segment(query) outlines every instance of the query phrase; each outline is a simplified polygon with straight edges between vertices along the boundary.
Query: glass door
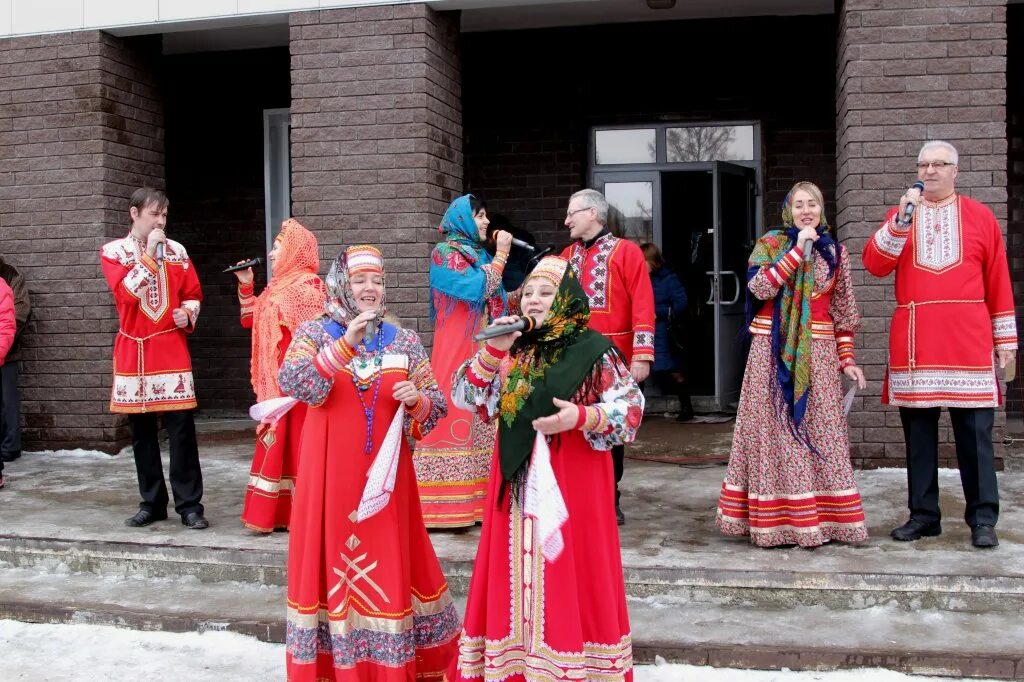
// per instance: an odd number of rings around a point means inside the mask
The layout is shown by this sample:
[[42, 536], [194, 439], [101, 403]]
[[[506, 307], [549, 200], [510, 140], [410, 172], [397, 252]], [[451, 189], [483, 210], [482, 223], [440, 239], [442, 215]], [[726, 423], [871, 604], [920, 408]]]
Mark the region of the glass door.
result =
[[715, 307], [715, 395], [719, 410], [732, 410], [738, 401], [746, 357], [744, 329], [747, 261], [754, 244], [756, 205], [754, 169], [724, 162], [714, 162], [713, 173], [714, 268], [706, 273], [709, 278], [710, 295], [705, 304]]
[[615, 172], [615, 173], [595, 173], [595, 188], [604, 194], [609, 204], [608, 226], [616, 236], [642, 244], [646, 242], [660, 243], [661, 235], [659, 215], [661, 198], [660, 181], [660, 174], [656, 172]]

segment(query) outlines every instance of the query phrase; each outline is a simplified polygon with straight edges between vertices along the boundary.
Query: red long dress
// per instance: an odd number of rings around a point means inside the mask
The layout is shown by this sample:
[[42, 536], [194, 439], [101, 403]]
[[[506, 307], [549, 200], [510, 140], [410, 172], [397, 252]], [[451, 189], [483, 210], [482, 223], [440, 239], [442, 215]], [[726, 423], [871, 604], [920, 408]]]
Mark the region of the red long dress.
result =
[[[514, 682], [539, 679], [632, 680], [632, 646], [614, 504], [613, 466], [608, 451], [612, 445], [633, 440], [643, 411], [643, 397], [624, 364], [609, 353], [603, 356], [600, 396], [575, 395], [572, 400], [594, 411], [595, 430], [570, 430], [554, 436], [550, 444], [551, 464], [570, 517], [561, 530], [565, 548], [555, 561], [547, 561], [536, 544], [533, 522], [506, 493], [502, 504], [497, 503], [503, 482], [497, 451], [493, 460], [484, 521], [470, 586], [458, 661], [449, 671], [447, 680], [501, 680]], [[475, 407], [482, 416], [494, 420], [502, 378], [474, 358], [464, 364], [456, 378], [452, 400], [466, 407]]]
[[[298, 467], [299, 449], [307, 405], [301, 401], [271, 425], [260, 425], [257, 430], [257, 438], [242, 510], [241, 519], [244, 525], [253, 530], [264, 532], [288, 528]], [[279, 358], [282, 362], [291, 340], [291, 333], [283, 327]], [[246, 316], [243, 309], [242, 326], [248, 328], [252, 327], [252, 315]]]
[[[292, 511], [288, 565], [287, 671], [289, 680], [372, 680], [376, 682], [439, 679], [455, 653], [460, 624], [448, 587], [423, 523], [407, 437], [403, 437], [394, 489], [390, 501], [379, 513], [361, 522], [354, 520], [370, 466], [400, 405], [392, 397], [394, 384], [408, 378], [425, 394], [425, 405], [405, 417], [404, 434], [419, 439], [445, 413], [446, 401], [437, 389], [426, 355], [414, 331], [385, 326], [380, 388], [358, 391], [352, 378], [357, 359], [335, 376], [324, 376], [324, 366], [314, 361], [321, 350], [335, 339], [320, 320], [299, 326], [278, 377], [282, 391], [310, 404], [304, 425], [297, 487]], [[364, 451], [367, 421], [363, 410], [373, 403], [370, 455]]]

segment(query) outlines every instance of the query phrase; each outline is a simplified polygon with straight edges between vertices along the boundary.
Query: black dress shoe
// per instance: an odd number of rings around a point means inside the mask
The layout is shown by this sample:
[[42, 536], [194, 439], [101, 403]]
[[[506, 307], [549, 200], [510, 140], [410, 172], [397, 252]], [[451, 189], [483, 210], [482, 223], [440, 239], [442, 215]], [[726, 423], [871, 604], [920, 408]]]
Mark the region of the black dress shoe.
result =
[[972, 528], [971, 539], [973, 547], [984, 548], [991, 548], [995, 547], [999, 544], [996, 533], [993, 526], [979, 524]]
[[201, 512], [190, 512], [182, 516], [182, 524], [191, 529], [205, 529], [209, 527], [209, 524]]
[[155, 515], [152, 511], [144, 509], [140, 509], [135, 515], [125, 520], [125, 525], [131, 527], [145, 527], [156, 521], [166, 520], [166, 514], [162, 515]]
[[923, 537], [932, 537], [941, 535], [941, 523], [938, 521], [924, 521], [911, 518], [906, 524], [894, 529], [891, 533], [891, 537], [898, 541], [915, 541]]
[[615, 508], [616, 518], [618, 526], [624, 525], [625, 521], [625, 517], [618, 503], [616, 503]]

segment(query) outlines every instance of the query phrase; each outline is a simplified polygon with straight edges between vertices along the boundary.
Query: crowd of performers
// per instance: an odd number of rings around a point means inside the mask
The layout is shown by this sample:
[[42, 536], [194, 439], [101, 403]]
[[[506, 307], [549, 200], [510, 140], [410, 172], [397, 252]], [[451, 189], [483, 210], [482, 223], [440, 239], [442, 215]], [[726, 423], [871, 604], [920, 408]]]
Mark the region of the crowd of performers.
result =
[[[287, 667], [289, 680], [632, 679], [632, 652], [618, 533], [623, 447], [635, 438], [644, 411], [643, 383], [656, 361], [656, 336], [671, 305], [655, 299], [661, 254], [617, 237], [608, 228], [608, 204], [598, 191], [584, 189], [570, 197], [565, 221], [572, 243], [560, 255], [536, 258], [520, 287], [509, 293], [501, 286], [513, 235], [498, 229], [493, 257], [484, 247], [489, 223], [485, 205], [471, 194], [452, 201], [439, 226], [443, 239], [430, 254], [430, 292], [436, 332], [430, 357], [416, 335], [387, 313], [387, 278], [384, 257], [374, 245], [349, 246], [336, 255], [325, 281], [318, 278], [319, 250], [315, 235], [292, 218], [283, 224], [270, 253], [272, 280], [257, 296], [250, 267], [236, 269], [242, 325], [252, 330], [251, 377], [259, 426], [241, 522], [258, 533], [288, 528]], [[718, 503], [717, 528], [763, 547], [864, 541], [868, 533], [851, 463], [842, 378], [867, 386], [853, 349], [860, 318], [854, 297], [849, 253], [830, 233], [819, 188], [800, 181], [785, 198], [781, 228], [761, 236], [750, 257], [747, 283], [750, 344], [730, 459]], [[876, 277], [895, 273], [896, 302], [882, 402], [899, 406], [907, 444], [909, 521], [891, 533], [899, 541], [941, 533], [936, 470], [939, 409], [950, 410], [974, 546], [995, 547], [998, 503], [991, 438], [994, 408], [1001, 400], [996, 368], [1012, 361], [1017, 342], [1009, 274], [999, 224], [983, 204], [955, 192], [957, 151], [945, 142], [928, 142], [918, 155], [919, 186], [908, 191], [863, 249], [864, 266]], [[192, 409], [197, 404], [185, 336], [195, 328], [202, 296], [194, 268], [183, 245], [165, 238], [168, 198], [156, 190], [141, 189], [131, 199], [132, 233], [103, 247], [101, 259], [119, 314], [111, 408], [130, 417], [141, 501], [130, 527], [166, 519], [168, 499], [157, 442], [157, 415], [163, 415], [170, 437], [170, 477], [176, 512], [188, 528], [207, 528]], [[426, 529], [467, 527], [483, 522], [464, 615], [458, 613]], [[472, 338], [489, 324], [515, 329], [481, 341]]]

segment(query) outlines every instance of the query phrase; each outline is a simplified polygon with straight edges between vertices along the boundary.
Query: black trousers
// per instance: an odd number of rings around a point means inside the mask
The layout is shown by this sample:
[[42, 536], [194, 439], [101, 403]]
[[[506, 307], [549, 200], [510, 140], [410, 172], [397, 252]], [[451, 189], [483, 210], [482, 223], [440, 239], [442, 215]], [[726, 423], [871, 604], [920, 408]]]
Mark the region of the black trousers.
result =
[[163, 473], [158, 437], [158, 416], [162, 415], [168, 432], [170, 448], [170, 480], [177, 513], [183, 516], [192, 512], [204, 513], [202, 502], [203, 486], [193, 414], [191, 410], [129, 415], [133, 444], [133, 449], [141, 497], [140, 508], [152, 511], [157, 518], [165, 515], [168, 502], [168, 495]]
[[[16, 457], [21, 454], [20, 408], [20, 399], [18, 391], [19, 360], [10, 360], [0, 368], [0, 455]], [[0, 474], [3, 470], [3, 463], [0, 459]]]
[[[999, 501], [992, 440], [994, 408], [948, 408], [954, 433], [957, 458], [966, 505], [965, 520], [969, 526], [997, 524], [999, 510]], [[908, 487], [908, 502], [911, 518], [930, 522], [940, 520], [938, 476], [938, 427], [940, 408], [901, 408], [900, 413], [905, 437]]]

